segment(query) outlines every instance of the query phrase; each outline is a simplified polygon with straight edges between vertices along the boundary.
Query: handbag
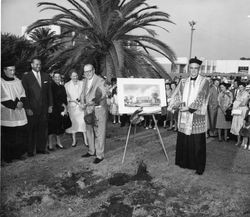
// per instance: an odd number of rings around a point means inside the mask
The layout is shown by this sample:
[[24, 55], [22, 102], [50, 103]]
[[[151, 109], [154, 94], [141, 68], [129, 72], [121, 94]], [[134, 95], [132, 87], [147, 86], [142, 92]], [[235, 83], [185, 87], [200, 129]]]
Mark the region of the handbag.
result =
[[238, 109], [233, 109], [232, 111], [232, 115], [241, 115], [242, 114], [242, 110]]
[[168, 111], [168, 107], [167, 106], [163, 106], [162, 108], [161, 106], [161, 115], [167, 115]]
[[232, 106], [230, 106], [225, 112], [225, 117], [226, 121], [232, 121], [233, 118], [232, 113]]
[[62, 122], [61, 127], [64, 131], [65, 130], [71, 127], [72, 125], [72, 123], [68, 113], [62, 116]]
[[95, 112], [93, 111], [89, 113], [84, 116], [84, 119], [86, 124], [94, 126], [96, 123], [96, 121]]
[[250, 135], [249, 129], [245, 128], [247, 127], [242, 127], [239, 132], [239, 136], [240, 135], [244, 137], [249, 136], [249, 133]]

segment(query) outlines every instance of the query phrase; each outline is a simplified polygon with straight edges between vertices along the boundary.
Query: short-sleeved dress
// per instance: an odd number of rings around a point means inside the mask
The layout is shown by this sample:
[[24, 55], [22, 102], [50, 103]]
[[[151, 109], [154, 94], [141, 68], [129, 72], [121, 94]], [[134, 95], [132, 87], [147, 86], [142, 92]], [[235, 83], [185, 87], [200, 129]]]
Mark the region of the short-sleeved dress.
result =
[[80, 107], [79, 103], [81, 94], [83, 90], [83, 81], [77, 81], [77, 83], [75, 84], [71, 81], [70, 81], [65, 84], [66, 93], [67, 93], [68, 106], [67, 106], [69, 114], [72, 124], [72, 126], [66, 130], [67, 133], [86, 132], [86, 125], [84, 119], [84, 112]]
[[243, 121], [245, 117], [246, 113], [246, 112], [248, 109], [247, 104], [249, 97], [249, 96], [248, 92], [244, 90], [245, 91], [239, 92], [237, 94], [236, 99], [233, 104], [233, 109], [238, 109], [242, 111], [241, 115], [234, 115], [233, 118], [230, 132], [235, 135], [239, 135], [239, 132], [241, 128], [243, 125]]
[[113, 115], [119, 115], [118, 108], [118, 101], [117, 94], [114, 94], [111, 99], [110, 109], [110, 113]]
[[226, 121], [225, 116], [225, 111], [231, 106], [233, 97], [232, 93], [230, 91], [226, 91], [224, 92], [220, 92], [218, 96], [218, 108], [216, 124], [216, 128], [219, 129], [230, 129], [231, 127], [232, 122], [230, 121]]
[[240, 135], [246, 137], [250, 137], [250, 126], [249, 128], [250, 124], [250, 109], [248, 109], [246, 113], [245, 117], [244, 121], [245, 119], [245, 126], [247, 127], [242, 128], [240, 131]]

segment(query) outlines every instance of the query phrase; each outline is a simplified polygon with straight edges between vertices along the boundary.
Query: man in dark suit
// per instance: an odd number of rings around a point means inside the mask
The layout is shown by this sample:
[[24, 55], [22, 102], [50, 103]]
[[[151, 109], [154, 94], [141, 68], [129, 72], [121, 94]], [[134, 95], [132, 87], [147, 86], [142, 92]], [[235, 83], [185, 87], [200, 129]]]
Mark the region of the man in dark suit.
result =
[[52, 96], [50, 82], [48, 74], [41, 72], [41, 59], [38, 57], [33, 57], [31, 64], [32, 69], [30, 72], [26, 72], [23, 76], [22, 83], [25, 90], [27, 101], [26, 112], [28, 119], [28, 156], [34, 156], [34, 152], [45, 154], [49, 152], [46, 149], [47, 139], [47, 135], [48, 123], [47, 119], [48, 113], [52, 113]]

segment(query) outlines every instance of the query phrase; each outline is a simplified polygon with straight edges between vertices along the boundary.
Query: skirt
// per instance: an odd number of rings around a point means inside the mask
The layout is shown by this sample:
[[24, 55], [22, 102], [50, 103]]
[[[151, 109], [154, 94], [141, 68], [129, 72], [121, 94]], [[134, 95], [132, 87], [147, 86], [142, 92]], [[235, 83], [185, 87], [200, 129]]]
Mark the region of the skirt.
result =
[[82, 132], [86, 132], [86, 124], [84, 120], [84, 111], [78, 106], [74, 106], [76, 107], [69, 107], [68, 110], [69, 116], [71, 120], [72, 124], [72, 126], [70, 128], [66, 129], [66, 133], [73, 133]]
[[226, 121], [225, 115], [219, 107], [217, 114], [216, 125], [217, 130], [218, 129], [230, 129], [231, 127], [232, 122], [230, 121]]

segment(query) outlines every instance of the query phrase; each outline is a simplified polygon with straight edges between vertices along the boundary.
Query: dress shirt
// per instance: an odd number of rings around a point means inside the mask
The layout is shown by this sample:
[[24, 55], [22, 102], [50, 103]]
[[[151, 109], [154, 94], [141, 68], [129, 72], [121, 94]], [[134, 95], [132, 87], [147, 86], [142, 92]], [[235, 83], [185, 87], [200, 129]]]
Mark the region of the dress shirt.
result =
[[87, 92], [88, 92], [91, 86], [93, 80], [93, 76], [91, 79], [87, 80]]
[[32, 71], [38, 82], [41, 87], [41, 79], [40, 72], [37, 72], [33, 70]]

